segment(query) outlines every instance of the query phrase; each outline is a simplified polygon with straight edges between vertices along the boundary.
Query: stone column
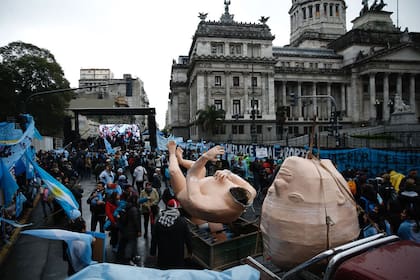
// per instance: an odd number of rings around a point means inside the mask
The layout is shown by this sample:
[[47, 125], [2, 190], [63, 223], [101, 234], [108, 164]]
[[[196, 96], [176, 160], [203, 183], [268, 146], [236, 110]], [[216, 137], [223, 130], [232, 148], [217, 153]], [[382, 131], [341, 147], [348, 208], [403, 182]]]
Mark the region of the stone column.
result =
[[283, 81], [282, 84], [282, 96], [283, 106], [286, 106], [287, 102], [287, 94], [286, 89], [287, 81]]
[[402, 75], [400, 72], [397, 76], [397, 93], [402, 99]]
[[298, 96], [297, 103], [298, 113], [297, 117], [301, 118], [302, 116], [302, 98], [301, 100], [302, 92], [302, 84], [299, 80], [298, 82], [297, 91], [297, 98]]
[[232, 115], [232, 104], [230, 91], [232, 82], [231, 79], [231, 73], [230, 71], [226, 71], [225, 74], [225, 87], [226, 97], [224, 101], [224, 108], [226, 113], [226, 117], [230, 119]]
[[390, 120], [390, 116], [389, 95], [389, 75], [388, 73], [384, 73], [383, 88], [383, 96], [384, 100], [383, 105], [383, 115], [384, 121], [388, 122]]
[[[327, 103], [327, 118], [330, 119], [331, 115], [331, 113], [334, 108], [332, 108], [332, 102], [330, 98], [328, 98]], [[327, 94], [328, 96], [332, 96], [331, 94], [331, 90], [332, 84], [328, 82], [327, 85]], [[335, 108], [336, 111], [339, 108]]]
[[349, 92], [351, 96], [349, 100], [351, 105], [348, 107], [351, 108], [351, 112], [352, 122], [356, 122], [360, 121], [360, 109], [359, 98], [358, 94], [360, 90], [360, 94], [362, 94], [362, 89], [360, 89], [360, 83], [359, 82], [358, 74], [355, 72], [353, 72], [351, 78], [351, 87], [350, 85], [351, 91]]
[[[315, 98], [312, 99], [313, 103], [313, 113], [312, 117], [317, 117], [317, 99]], [[315, 96], [317, 95], [317, 90], [316, 92], [317, 86], [315, 82], [313, 82], [312, 89], [312, 95]]]
[[370, 121], [374, 121], [376, 118], [376, 107], [375, 103], [376, 97], [376, 93], [375, 74], [377, 73], [370, 73], [369, 76], [369, 91], [370, 103], [369, 101], [370, 112], [369, 117]]
[[347, 117], [351, 117], [353, 114], [353, 107], [351, 106], [352, 102], [352, 96], [353, 98], [352, 94], [351, 96], [352, 90], [351, 84], [347, 84], [346, 87], [347, 88], [346, 93], [346, 108], [345, 106], [346, 111], [346, 115]]
[[415, 74], [411, 74], [410, 77], [410, 87], [409, 91], [410, 93], [409, 100], [411, 111], [416, 112], [415, 94]]
[[267, 87], [268, 93], [268, 104], [265, 105], [268, 107], [268, 114], [275, 116], [276, 108], [275, 95], [274, 76], [271, 72], [270, 74], [267, 74], [267, 81], [268, 83]]
[[344, 83], [342, 83], [341, 86], [341, 101], [340, 110], [342, 113], [342, 115], [340, 116], [344, 117], [344, 112], [349, 113], [346, 110], [346, 88]]

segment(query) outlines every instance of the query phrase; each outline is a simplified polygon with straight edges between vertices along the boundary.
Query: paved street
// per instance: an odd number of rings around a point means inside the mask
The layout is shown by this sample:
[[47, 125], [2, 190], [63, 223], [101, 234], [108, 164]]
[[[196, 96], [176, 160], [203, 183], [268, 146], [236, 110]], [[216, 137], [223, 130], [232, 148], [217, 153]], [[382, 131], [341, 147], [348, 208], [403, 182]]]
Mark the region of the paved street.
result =
[[[67, 276], [67, 262], [64, 261], [62, 255], [62, 242], [38, 238], [31, 236], [20, 234], [15, 244], [11, 249], [4, 263], [0, 269], [0, 279], [7, 280], [18, 280], [35, 279], [50, 280], [65, 279]], [[58, 224], [54, 224], [54, 217], [49, 216], [46, 220], [43, 217], [42, 208], [40, 202], [32, 211], [29, 221], [34, 225], [25, 229], [56, 228], [60, 228], [65, 224], [62, 220]], [[82, 212], [87, 224], [87, 229], [90, 230], [90, 216], [89, 206], [86, 202], [87, 198], [96, 185], [94, 179], [81, 181], [84, 191], [82, 201]], [[139, 240], [139, 251], [141, 258], [141, 265], [151, 267], [153, 264], [148, 257], [150, 242], [150, 238], [146, 240], [142, 236]], [[251, 208], [242, 216], [250, 221], [255, 219], [260, 211], [260, 202], [253, 208]], [[108, 262], [112, 262], [116, 259], [109, 245], [109, 239], [107, 245], [106, 257]], [[160, 205], [162, 210], [164, 206]]]

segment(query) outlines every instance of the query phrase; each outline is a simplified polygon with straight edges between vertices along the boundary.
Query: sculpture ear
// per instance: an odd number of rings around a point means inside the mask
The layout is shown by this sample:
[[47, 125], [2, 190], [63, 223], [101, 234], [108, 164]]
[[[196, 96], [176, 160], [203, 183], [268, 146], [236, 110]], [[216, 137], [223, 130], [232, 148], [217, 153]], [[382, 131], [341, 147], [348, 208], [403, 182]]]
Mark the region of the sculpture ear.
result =
[[305, 201], [304, 196], [302, 194], [294, 192], [290, 193], [288, 195], [289, 200], [295, 203], [301, 203]]

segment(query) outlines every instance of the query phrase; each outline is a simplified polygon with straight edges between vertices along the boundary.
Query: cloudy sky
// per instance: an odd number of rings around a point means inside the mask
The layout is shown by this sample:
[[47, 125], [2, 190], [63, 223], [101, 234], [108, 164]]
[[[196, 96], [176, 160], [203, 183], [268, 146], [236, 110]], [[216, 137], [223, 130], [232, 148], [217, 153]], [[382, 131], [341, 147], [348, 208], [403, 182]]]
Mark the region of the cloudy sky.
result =
[[[72, 87], [77, 87], [81, 68], [110, 68], [116, 78], [122, 78], [123, 73], [129, 73], [143, 80], [150, 102], [150, 106], [156, 108], [159, 127], [164, 128], [172, 60], [181, 55], [188, 55], [192, 37], [199, 22], [198, 12], [208, 12], [207, 20], [219, 20], [224, 10], [224, 0], [82, 0], [0, 0], [0, 47], [19, 40], [49, 50], [63, 68], [65, 76], [70, 82]], [[268, 24], [275, 37], [274, 46], [282, 46], [289, 43], [290, 28], [288, 11], [291, 6], [292, 0], [231, 0], [230, 13], [235, 15], [235, 20], [245, 22], [258, 22], [259, 16], [270, 16]], [[399, 4], [399, 25], [403, 28], [408, 27], [410, 31], [420, 32], [420, 22], [416, 17], [420, 9], [420, 0], [401, 0]], [[361, 0], [347, 0], [347, 30], [352, 28], [351, 20], [357, 16], [361, 8]], [[393, 11], [393, 21], [397, 23], [397, 0], [386, 0], [386, 10]]]

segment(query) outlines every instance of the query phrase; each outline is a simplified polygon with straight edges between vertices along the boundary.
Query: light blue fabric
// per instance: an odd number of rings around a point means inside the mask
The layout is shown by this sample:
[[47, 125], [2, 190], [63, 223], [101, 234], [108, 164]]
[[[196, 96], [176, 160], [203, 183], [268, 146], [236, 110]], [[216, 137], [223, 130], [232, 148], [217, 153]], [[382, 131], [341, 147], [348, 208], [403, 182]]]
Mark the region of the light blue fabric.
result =
[[69, 280], [94, 280], [105, 279], [109, 280], [113, 279], [118, 280], [124, 279], [149, 280], [197, 280], [255, 280], [260, 279], [260, 272], [250, 266], [246, 265], [237, 266], [221, 272], [208, 270], [185, 270], [181, 269], [171, 270], [161, 270], [149, 268], [139, 267], [106, 263], [101, 263], [99, 264], [91, 265], [80, 271], [69, 278]]
[[108, 140], [104, 137], [103, 140], [104, 138], [104, 142], [106, 150], [108, 154], [113, 154], [111, 155], [115, 154], [115, 150], [112, 147]]
[[97, 262], [92, 261], [92, 249], [91, 245], [94, 239], [92, 235], [85, 233], [79, 233], [65, 230], [57, 229], [46, 229], [44, 230], [30, 230], [22, 231], [22, 233], [42, 238], [56, 240], [62, 240], [66, 242], [68, 246], [68, 251], [72, 265], [75, 271], [79, 271], [88, 266]]
[[49, 191], [60, 205], [63, 209], [67, 216], [72, 220], [79, 218], [81, 214], [79, 210], [79, 205], [70, 190], [53, 177], [47, 172], [38, 165], [35, 161], [30, 161], [39, 176], [44, 182]]
[[406, 221], [402, 222], [398, 230], [398, 236], [403, 240], [410, 240], [420, 244], [420, 230], [416, 232], [415, 230], [416, 226], [416, 225], [415, 221], [411, 220], [404, 220]]
[[3, 191], [4, 198], [4, 202], [6, 206], [9, 206], [12, 201], [14, 195], [18, 189], [19, 188], [15, 180], [11, 174], [7, 166], [3, 161], [4, 160], [0, 160], [0, 170], [1, 168], [0, 177], [0, 187]]

